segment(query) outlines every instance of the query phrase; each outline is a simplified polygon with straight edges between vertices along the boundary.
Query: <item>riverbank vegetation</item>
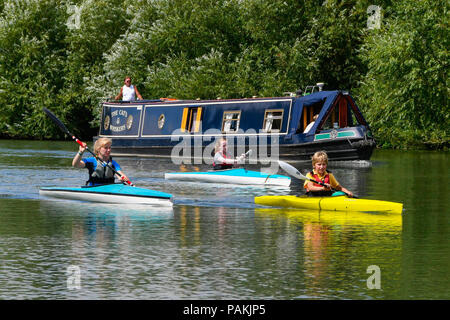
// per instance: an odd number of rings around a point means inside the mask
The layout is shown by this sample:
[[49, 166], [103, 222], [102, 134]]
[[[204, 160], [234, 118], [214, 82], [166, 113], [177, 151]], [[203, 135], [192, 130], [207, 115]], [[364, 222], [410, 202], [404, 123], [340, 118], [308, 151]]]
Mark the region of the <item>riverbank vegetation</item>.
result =
[[370, 124], [379, 146], [389, 148], [448, 149], [450, 124], [448, 103], [449, 87], [449, 25], [448, 2], [443, 0], [400, 1], [330, 0], [326, 1], [270, 0], [139, 0], [133, 2], [121, 0], [5, 0], [0, 3], [0, 137], [8, 138], [59, 139], [63, 135], [44, 115], [42, 107], [50, 109], [84, 139], [89, 139], [98, 132], [100, 102], [117, 95], [126, 75], [130, 75], [145, 99], [168, 97], [184, 99], [236, 98], [256, 96], [279, 96], [319, 82], [325, 82], [325, 89], [346, 89], [354, 96]]

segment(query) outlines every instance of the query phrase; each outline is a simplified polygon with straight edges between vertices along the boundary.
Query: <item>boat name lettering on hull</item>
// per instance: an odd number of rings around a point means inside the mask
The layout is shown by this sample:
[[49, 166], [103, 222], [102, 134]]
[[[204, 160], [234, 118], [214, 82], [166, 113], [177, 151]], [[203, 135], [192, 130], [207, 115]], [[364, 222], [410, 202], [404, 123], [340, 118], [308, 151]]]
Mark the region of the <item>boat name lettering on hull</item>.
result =
[[120, 116], [127, 117], [128, 115], [127, 111], [122, 109], [118, 109], [120, 110], [116, 110], [112, 112], [111, 111], [111, 116], [114, 117], [119, 115]]
[[116, 126], [110, 125], [110, 130], [114, 132], [118, 132], [125, 131], [126, 129], [126, 125], [118, 126]]
[[126, 120], [128, 117], [128, 113], [127, 111], [122, 109], [118, 109], [111, 112], [111, 118], [116, 118], [110, 122], [118, 124], [114, 126], [114, 125], [111, 124], [109, 127], [110, 130], [115, 133], [125, 131], [128, 129], [126, 124], [122, 125], [119, 125], [121, 122], [122, 124], [121, 117], [124, 117]]

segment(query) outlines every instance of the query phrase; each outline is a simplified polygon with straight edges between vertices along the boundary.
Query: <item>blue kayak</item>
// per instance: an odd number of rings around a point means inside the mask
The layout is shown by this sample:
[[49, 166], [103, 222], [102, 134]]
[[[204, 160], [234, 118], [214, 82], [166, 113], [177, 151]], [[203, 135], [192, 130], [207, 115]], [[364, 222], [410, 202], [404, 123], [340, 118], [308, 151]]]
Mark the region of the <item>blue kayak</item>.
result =
[[235, 184], [258, 185], [290, 186], [291, 178], [283, 175], [263, 173], [264, 172], [247, 170], [243, 168], [235, 168], [237, 169], [215, 170], [203, 172], [185, 172], [165, 173], [165, 179], [171, 180], [195, 181], [200, 182], [227, 183]]
[[68, 187], [64, 188], [58, 187], [44, 187], [39, 190], [40, 195], [55, 198], [109, 203], [134, 204], [148, 204], [157, 205], [172, 206], [172, 195], [164, 192], [142, 188], [121, 184], [108, 184], [108, 185], [73, 187]]

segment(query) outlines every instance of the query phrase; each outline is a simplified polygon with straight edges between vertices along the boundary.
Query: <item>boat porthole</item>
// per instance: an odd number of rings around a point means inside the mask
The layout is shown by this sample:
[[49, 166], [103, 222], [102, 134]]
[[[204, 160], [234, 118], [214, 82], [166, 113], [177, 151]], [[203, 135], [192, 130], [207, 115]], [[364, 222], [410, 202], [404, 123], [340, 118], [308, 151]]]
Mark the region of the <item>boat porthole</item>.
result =
[[165, 118], [164, 114], [161, 114], [158, 119], [158, 128], [161, 129], [162, 129], [165, 123]]
[[110, 121], [110, 116], [108, 115], [106, 115], [104, 121], [104, 130], [108, 130], [109, 129]]
[[133, 116], [131, 115], [129, 115], [127, 119], [126, 126], [127, 130], [130, 130], [132, 126], [133, 122]]

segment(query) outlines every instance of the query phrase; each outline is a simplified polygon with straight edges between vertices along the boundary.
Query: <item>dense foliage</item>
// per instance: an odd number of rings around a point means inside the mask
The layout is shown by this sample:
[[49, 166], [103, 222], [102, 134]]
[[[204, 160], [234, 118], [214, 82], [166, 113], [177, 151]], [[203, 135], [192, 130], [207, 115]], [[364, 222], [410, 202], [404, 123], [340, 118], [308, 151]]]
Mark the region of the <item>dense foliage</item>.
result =
[[448, 103], [449, 85], [449, 32], [448, 25], [450, 21], [448, 10], [449, 1], [424, 0], [424, 1], [398, 1], [392, 10], [391, 17], [386, 20], [382, 28], [365, 37], [365, 42], [361, 49], [361, 56], [368, 70], [361, 79], [361, 84], [357, 90], [360, 97], [360, 103], [371, 107], [364, 110], [378, 139], [388, 147], [424, 145], [433, 148], [448, 148], [450, 125], [450, 112]]
[[[18, 138], [62, 138], [62, 133], [44, 117], [42, 106], [50, 109], [84, 139], [89, 139], [98, 131], [99, 103], [117, 94], [125, 76], [130, 75], [145, 99], [165, 97], [188, 98], [232, 98], [256, 96], [278, 96], [318, 82], [325, 82], [325, 89], [348, 89], [357, 98], [381, 146], [401, 148], [412, 147], [448, 148], [449, 138], [448, 81], [448, 2], [443, 0], [408, 1], [306, 0], [137, 0], [132, 2], [121, 0], [6, 0], [0, 2], [0, 136]], [[382, 8], [379, 28], [369, 28], [368, 20], [374, 18], [368, 8], [374, 4]]]

